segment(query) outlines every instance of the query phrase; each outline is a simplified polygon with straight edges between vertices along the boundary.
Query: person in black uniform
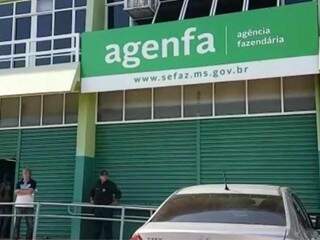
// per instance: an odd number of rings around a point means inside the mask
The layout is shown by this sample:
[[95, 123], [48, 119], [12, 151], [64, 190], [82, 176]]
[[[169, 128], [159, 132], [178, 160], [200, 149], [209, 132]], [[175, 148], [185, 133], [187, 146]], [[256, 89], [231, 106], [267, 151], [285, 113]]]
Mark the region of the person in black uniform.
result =
[[[121, 192], [118, 188], [116, 184], [109, 179], [108, 171], [102, 170], [100, 173], [100, 178], [95, 186], [90, 193], [90, 200], [92, 204], [99, 205], [113, 205], [117, 204], [121, 197]], [[97, 220], [95, 228], [94, 239], [100, 239], [102, 232], [103, 234], [103, 239], [111, 240], [113, 239], [112, 234], [112, 221], [101, 221]], [[112, 218], [113, 214], [112, 209], [104, 208], [95, 208], [95, 217], [100, 218]]]

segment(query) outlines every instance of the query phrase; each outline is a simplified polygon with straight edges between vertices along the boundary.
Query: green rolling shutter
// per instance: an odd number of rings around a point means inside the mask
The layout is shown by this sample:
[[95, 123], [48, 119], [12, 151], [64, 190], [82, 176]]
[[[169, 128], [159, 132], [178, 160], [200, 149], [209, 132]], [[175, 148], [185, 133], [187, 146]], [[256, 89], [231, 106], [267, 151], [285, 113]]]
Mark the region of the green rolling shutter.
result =
[[233, 183], [272, 184], [292, 187], [302, 199], [309, 211], [314, 212], [320, 212], [319, 164], [317, 149], [317, 141], [316, 120], [315, 115], [299, 115], [295, 116], [288, 116], [245, 118], [205, 120], [201, 124], [201, 175], [202, 183], [215, 183], [222, 182], [222, 172], [226, 171], [228, 182]]
[[213, 119], [190, 121], [105, 125], [97, 125], [96, 164], [95, 173], [104, 168], [109, 169], [113, 179], [119, 184], [123, 191], [124, 202], [132, 204], [158, 204], [176, 189], [197, 183], [197, 178], [203, 183], [221, 183], [223, 179], [222, 172], [226, 172], [228, 180], [233, 183], [272, 184], [289, 186], [293, 188], [303, 200], [309, 210], [320, 212], [319, 164], [317, 147], [316, 124], [315, 114], [304, 115]]
[[193, 122], [185, 122], [175, 123], [170, 122], [162, 123], [149, 123], [133, 124], [111, 125], [97, 126], [96, 161], [96, 175], [99, 170], [104, 168], [109, 170], [112, 178], [119, 185], [123, 192], [123, 202], [130, 204], [147, 204], [156, 205], [178, 188], [188, 185], [195, 184], [196, 180], [195, 165], [194, 161], [195, 157], [196, 133]]
[[[74, 174], [76, 141], [76, 127], [69, 127], [67, 128], [52, 128], [34, 129], [22, 130], [21, 144], [20, 161], [19, 167], [20, 171], [24, 167], [29, 167], [33, 173], [33, 177], [37, 182], [38, 193], [36, 195], [36, 201], [47, 202], [72, 203]], [[50, 238], [61, 239], [69, 238], [71, 221], [62, 219], [40, 219], [38, 237], [52, 239]], [[51, 207], [45, 208], [39, 213], [44, 214], [66, 214], [68, 209], [64, 208]]]
[[18, 130], [3, 130], [5, 131], [0, 131], [0, 159], [9, 159], [16, 158], [17, 153], [18, 139]]

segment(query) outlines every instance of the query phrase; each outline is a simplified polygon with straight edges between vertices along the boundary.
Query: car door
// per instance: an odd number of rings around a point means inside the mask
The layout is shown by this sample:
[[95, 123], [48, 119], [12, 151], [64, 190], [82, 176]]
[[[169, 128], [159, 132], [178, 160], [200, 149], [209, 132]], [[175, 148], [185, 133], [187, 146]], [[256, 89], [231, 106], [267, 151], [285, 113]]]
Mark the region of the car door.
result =
[[300, 233], [301, 237], [303, 237], [303, 239], [314, 240], [318, 240], [320, 239], [318, 234], [313, 228], [311, 220], [308, 214], [301, 201], [295, 194], [291, 194], [292, 196], [294, 209], [295, 209], [300, 226], [299, 225]]

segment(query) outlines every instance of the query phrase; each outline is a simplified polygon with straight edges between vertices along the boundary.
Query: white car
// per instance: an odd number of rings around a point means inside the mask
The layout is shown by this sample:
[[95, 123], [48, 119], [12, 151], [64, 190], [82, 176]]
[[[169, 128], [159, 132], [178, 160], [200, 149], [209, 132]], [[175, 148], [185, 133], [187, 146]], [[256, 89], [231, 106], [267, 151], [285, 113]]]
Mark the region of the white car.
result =
[[[131, 240], [315, 240], [320, 239], [319, 235], [299, 199], [287, 188], [274, 186], [258, 185], [200, 185], [182, 189], [174, 193], [162, 204], [151, 218], [132, 236]], [[315, 226], [319, 226], [318, 217]]]

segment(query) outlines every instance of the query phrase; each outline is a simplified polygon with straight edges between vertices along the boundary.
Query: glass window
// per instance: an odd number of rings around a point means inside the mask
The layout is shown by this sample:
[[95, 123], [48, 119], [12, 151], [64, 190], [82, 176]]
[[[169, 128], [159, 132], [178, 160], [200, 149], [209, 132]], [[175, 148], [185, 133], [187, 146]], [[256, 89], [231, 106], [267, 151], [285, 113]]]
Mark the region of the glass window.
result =
[[194, 85], [184, 86], [184, 116], [187, 117], [207, 116], [211, 116], [212, 114], [212, 84], [202, 84], [200, 85]]
[[14, 53], [18, 54], [23, 53], [25, 53], [26, 49], [26, 44], [24, 43], [18, 43], [20, 44], [15, 44], [15, 49]]
[[39, 15], [37, 18], [37, 37], [42, 37], [51, 36], [52, 34], [52, 14], [49, 14], [45, 15]]
[[17, 18], [16, 21], [16, 28], [15, 39], [17, 40], [26, 39], [30, 38], [31, 30], [31, 17], [26, 17], [22, 18]]
[[[17, 54], [21, 54], [26, 52], [26, 45], [25, 43], [21, 43], [19, 44], [15, 44], [14, 47], [14, 53]], [[26, 63], [25, 61], [25, 57], [19, 57], [14, 59], [14, 68], [25, 67]]]
[[119, 5], [111, 6], [108, 7], [108, 15], [107, 13], [108, 19], [108, 29], [118, 28], [125, 27], [129, 26], [129, 16], [127, 12], [125, 11], [124, 10], [124, 5], [122, 4]]
[[50, 56], [46, 55], [40, 55], [42, 56], [38, 56], [36, 60], [36, 66], [50, 65], [51, 63]]
[[170, 21], [178, 20], [180, 15], [183, 4], [183, 1], [181, 0], [174, 1], [170, 0], [172, 1], [166, 1], [160, 2], [157, 13], [156, 12], [155, 19], [155, 23]]
[[31, 1], [25, 1], [21, 2], [17, 2], [16, 5], [16, 12], [14, 13], [19, 14], [23, 14], [30, 13], [31, 11]]
[[37, 11], [40, 12], [48, 11], [52, 11], [53, 7], [53, 0], [37, 0]]
[[77, 123], [78, 117], [78, 112], [79, 98], [79, 94], [75, 93], [65, 94], [65, 123], [68, 124]]
[[21, 108], [21, 126], [33, 126], [40, 125], [41, 104], [41, 96], [31, 96], [27, 97], [22, 97]]
[[212, 0], [200, 0], [202, 1], [196, 0], [189, 0], [188, 3], [185, 14], [185, 19], [201, 17], [205, 16], [209, 16], [212, 6]]
[[151, 90], [149, 89], [143, 89], [141, 90], [134, 90], [126, 91], [126, 99], [125, 103], [126, 103], [125, 119], [128, 120], [135, 120], [150, 119], [151, 117]]
[[151, 24], [152, 22], [153, 18], [149, 18], [147, 19], [143, 19], [135, 20], [133, 21], [133, 25], [142, 25]]
[[7, 18], [5, 19], [0, 19], [0, 42], [3, 41], [11, 41], [12, 39], [12, 18]]
[[17, 58], [15, 59], [14, 60], [14, 68], [21, 68], [26, 66], [25, 59], [23, 58]]
[[4, 99], [0, 99], [0, 127], [17, 127], [19, 124], [19, 98], [2, 98]]
[[13, 4], [0, 4], [0, 17], [13, 15]]
[[181, 87], [179, 86], [177, 87], [168, 87], [158, 88], [154, 89], [154, 118], [158, 119], [161, 118], [174, 118], [181, 117]]
[[[0, 56], [3, 55], [10, 55], [11, 53], [11, 45], [0, 45]], [[2, 60], [4, 59], [0, 60], [0, 61], [4, 61]]]
[[63, 116], [63, 94], [56, 94], [52, 95], [49, 95], [43, 96], [43, 124], [45, 125], [62, 124]]
[[77, 33], [81, 33], [85, 32], [86, 18], [86, 10], [77, 10], [76, 13], [75, 28], [75, 32]]
[[295, 209], [296, 215], [297, 213], [298, 220], [305, 230], [312, 230], [312, 223], [308, 214], [303, 205], [301, 201], [297, 196], [293, 194], [292, 196], [293, 200], [293, 204]]
[[[72, 62], [71, 61], [71, 57], [69, 53], [64, 53], [66, 54], [60, 53], [59, 54], [55, 54], [53, 58], [53, 64], [64, 63]], [[54, 41], [54, 49], [62, 49], [71, 48], [71, 39], [69, 38], [65, 39], [59, 39]]]
[[71, 62], [71, 58], [70, 54], [64, 54], [60, 56], [54, 56], [53, 59], [53, 64], [67, 63]]
[[0, 69], [6, 69], [10, 68], [11, 64], [10, 61], [4, 60], [0, 60]]
[[75, 7], [77, 7], [86, 6], [87, 4], [87, 0], [75, 0]]
[[313, 1], [311, 0], [285, 0], [285, 4], [293, 4], [297, 3], [306, 2]]
[[41, 66], [48, 65], [52, 64], [51, 57], [49, 54], [43, 54], [41, 55], [37, 55], [36, 61], [35, 65], [36, 63], [36, 66]]
[[172, 197], [165, 203], [151, 220], [153, 222], [181, 222], [204, 223], [242, 224], [284, 226], [286, 225], [286, 217], [282, 196], [257, 195], [241, 194], [185, 194], [187, 195], [180, 194]]
[[72, 8], [73, 0], [55, 0], [55, 9], [71, 8]]
[[123, 118], [123, 92], [121, 91], [116, 91], [114, 92], [109, 92], [99, 93], [98, 98], [98, 121], [102, 122], [105, 121], [121, 121]]
[[45, 40], [47, 41], [41, 41], [37, 42], [37, 51], [47, 51], [51, 50], [51, 41], [49, 41]]
[[55, 35], [59, 35], [68, 34], [72, 32], [72, 11], [71, 10], [67, 11], [55, 12], [55, 26], [54, 33]]
[[245, 85], [245, 81], [235, 81], [237, 82], [232, 82], [216, 83], [215, 86], [215, 114], [218, 115], [246, 114], [246, 104]]
[[252, 80], [248, 81], [248, 93], [249, 109], [249, 113], [260, 113], [281, 112], [281, 99], [280, 82], [280, 78], [274, 78], [272, 79], [266, 79]]
[[60, 39], [54, 40], [54, 49], [60, 49], [71, 48], [71, 39], [69, 38], [62, 38], [64, 39]]
[[244, 2], [243, 0], [234, 0], [230, 1], [226, 0], [218, 0], [215, 12], [216, 15], [230, 13], [234, 12], [238, 12], [242, 11]]
[[277, 6], [277, 0], [249, 0], [248, 10], [257, 9], [271, 7]]
[[315, 110], [315, 91], [314, 84], [315, 76], [311, 75], [301, 76], [288, 77], [283, 79], [284, 97], [284, 107], [286, 112], [295, 111], [300, 111]]

